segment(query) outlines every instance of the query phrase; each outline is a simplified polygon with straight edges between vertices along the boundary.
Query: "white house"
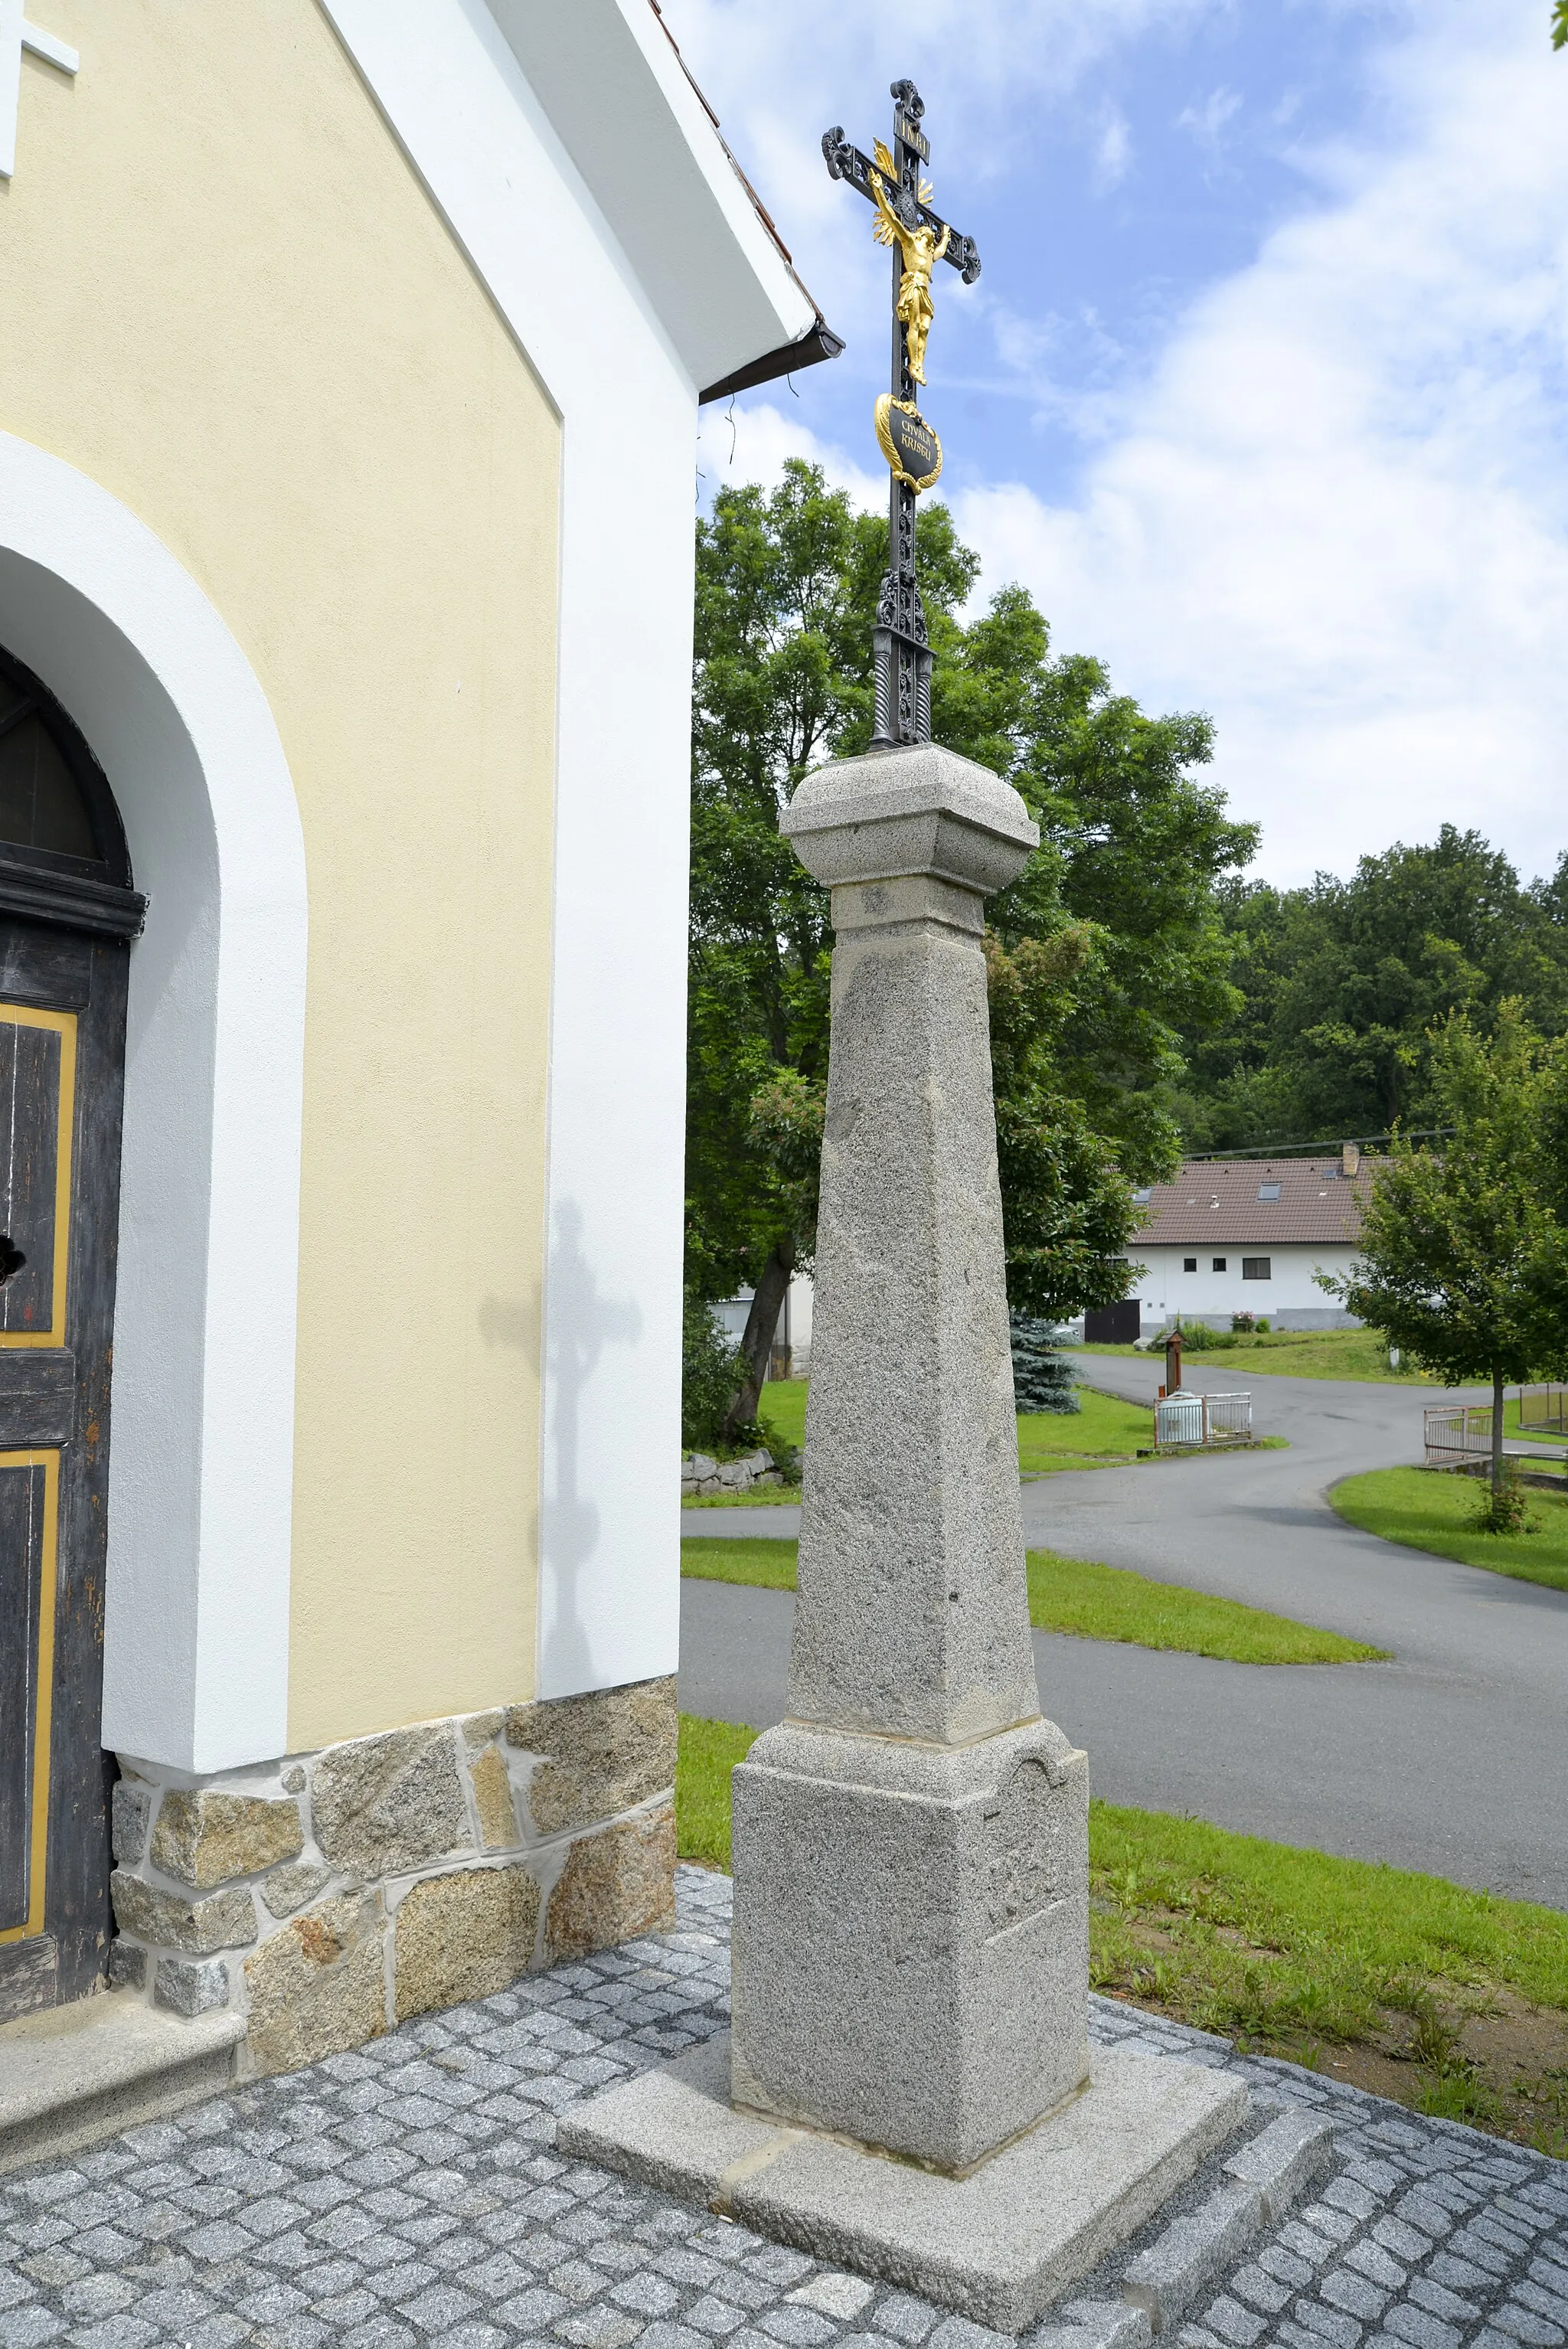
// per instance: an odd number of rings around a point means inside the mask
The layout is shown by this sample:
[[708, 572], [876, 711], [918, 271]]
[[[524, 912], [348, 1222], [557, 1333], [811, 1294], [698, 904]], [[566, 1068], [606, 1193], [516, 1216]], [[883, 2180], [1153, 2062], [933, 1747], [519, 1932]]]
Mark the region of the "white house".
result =
[[1360, 1325], [1317, 1286], [1317, 1273], [1344, 1274], [1356, 1260], [1362, 1212], [1377, 1165], [1347, 1144], [1338, 1156], [1243, 1162], [1188, 1161], [1171, 1183], [1151, 1185], [1135, 1195], [1145, 1213], [1127, 1248], [1139, 1274], [1134, 1292], [1144, 1330], [1180, 1321], [1227, 1328], [1233, 1316], [1243, 1311], [1269, 1319], [1275, 1329], [1345, 1328]]

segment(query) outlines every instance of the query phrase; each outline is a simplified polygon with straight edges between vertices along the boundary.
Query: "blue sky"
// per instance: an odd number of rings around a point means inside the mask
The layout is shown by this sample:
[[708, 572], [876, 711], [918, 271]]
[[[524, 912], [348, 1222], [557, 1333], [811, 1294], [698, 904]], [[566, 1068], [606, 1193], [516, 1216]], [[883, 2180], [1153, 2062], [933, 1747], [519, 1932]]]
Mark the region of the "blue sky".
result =
[[985, 563], [982, 591], [1020, 577], [1046, 609], [1059, 647], [1097, 651], [1147, 707], [1207, 708], [1220, 729], [1215, 776], [1265, 831], [1259, 870], [1287, 881], [1452, 822], [1479, 824], [1529, 873], [1552, 867], [1568, 838], [1568, 58], [1551, 52], [1543, 0], [926, 0], [917, 35], [855, 0], [664, 0], [665, 17], [847, 352], [841, 359], [706, 414], [703, 480], [769, 479], [791, 450], [814, 457], [868, 505], [885, 495], [869, 418], [886, 375], [886, 266], [863, 203], [822, 170], [820, 133], [837, 121], [864, 148], [889, 126], [888, 80], [910, 72], [925, 96], [937, 204], [980, 241], [985, 273], [973, 290], [941, 270], [924, 405], [948, 451], [943, 491]]

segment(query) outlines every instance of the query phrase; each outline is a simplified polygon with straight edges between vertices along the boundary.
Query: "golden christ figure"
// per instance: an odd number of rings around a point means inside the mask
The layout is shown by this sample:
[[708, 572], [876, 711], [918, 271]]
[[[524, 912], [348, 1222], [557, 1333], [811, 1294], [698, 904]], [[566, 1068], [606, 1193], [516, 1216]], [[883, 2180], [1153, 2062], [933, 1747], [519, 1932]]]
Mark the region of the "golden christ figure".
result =
[[894, 312], [905, 329], [912, 379], [925, 386], [923, 363], [928, 335], [934, 316], [931, 285], [934, 264], [946, 254], [952, 231], [944, 223], [939, 241], [931, 227], [906, 225], [889, 201], [882, 176], [874, 170], [868, 175], [879, 214], [873, 232], [879, 242], [891, 247], [896, 241], [903, 263], [903, 274]]

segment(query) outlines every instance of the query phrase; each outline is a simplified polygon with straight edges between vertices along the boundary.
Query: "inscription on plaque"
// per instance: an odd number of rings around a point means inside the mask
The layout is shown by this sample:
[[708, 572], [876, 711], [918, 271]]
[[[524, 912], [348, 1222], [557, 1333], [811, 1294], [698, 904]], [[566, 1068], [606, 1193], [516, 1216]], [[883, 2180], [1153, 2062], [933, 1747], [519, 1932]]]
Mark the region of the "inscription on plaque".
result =
[[876, 402], [875, 425], [879, 445], [895, 478], [917, 492], [931, 486], [942, 472], [943, 454], [939, 438], [913, 404], [883, 393]]

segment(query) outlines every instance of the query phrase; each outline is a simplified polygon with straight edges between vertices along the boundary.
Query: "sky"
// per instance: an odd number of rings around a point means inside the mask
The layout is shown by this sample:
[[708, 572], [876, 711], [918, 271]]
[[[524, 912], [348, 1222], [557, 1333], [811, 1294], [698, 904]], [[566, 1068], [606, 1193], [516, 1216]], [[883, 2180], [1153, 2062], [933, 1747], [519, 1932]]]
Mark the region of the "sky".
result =
[[841, 358], [703, 411], [699, 488], [775, 478], [786, 455], [810, 456], [868, 508], [886, 502], [871, 410], [887, 378], [888, 264], [865, 203], [822, 166], [821, 131], [838, 124], [864, 150], [891, 132], [890, 80], [907, 74], [923, 92], [936, 209], [979, 242], [985, 272], [972, 289], [940, 267], [923, 408], [944, 442], [943, 495], [984, 565], [977, 597], [1022, 581], [1048, 617], [1057, 650], [1094, 653], [1148, 709], [1206, 709], [1218, 729], [1212, 778], [1264, 833], [1255, 874], [1289, 885], [1452, 823], [1481, 830], [1528, 877], [1553, 870], [1568, 844], [1568, 55], [1551, 50], [1548, 0], [925, 0], [917, 18], [853, 0], [662, 0], [665, 19], [830, 324], [848, 344]]

